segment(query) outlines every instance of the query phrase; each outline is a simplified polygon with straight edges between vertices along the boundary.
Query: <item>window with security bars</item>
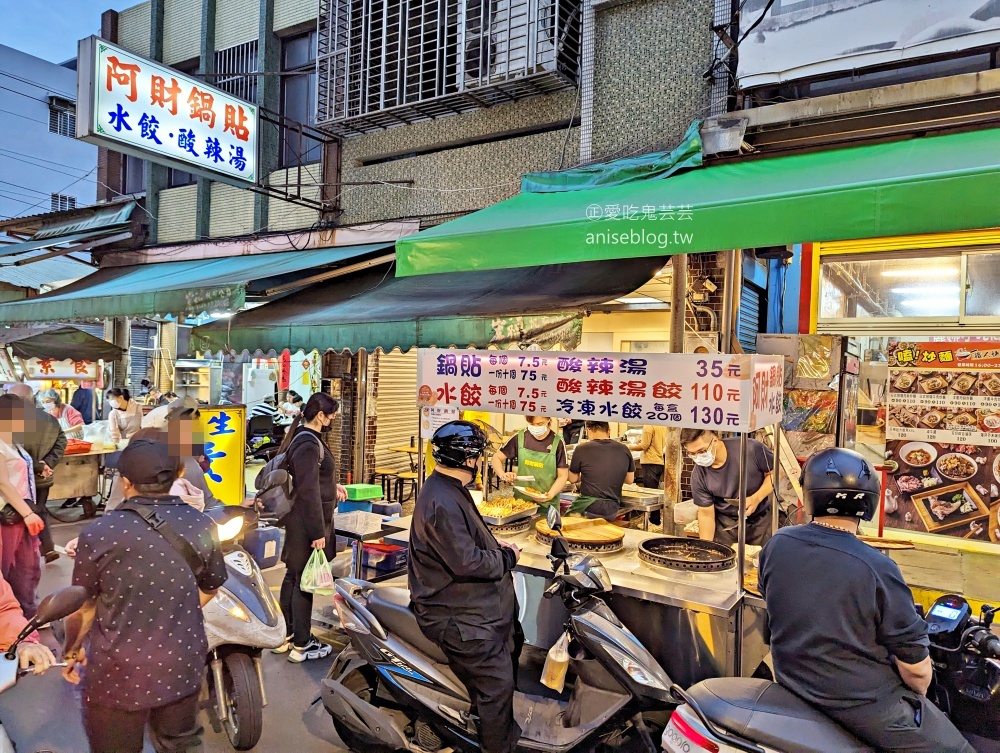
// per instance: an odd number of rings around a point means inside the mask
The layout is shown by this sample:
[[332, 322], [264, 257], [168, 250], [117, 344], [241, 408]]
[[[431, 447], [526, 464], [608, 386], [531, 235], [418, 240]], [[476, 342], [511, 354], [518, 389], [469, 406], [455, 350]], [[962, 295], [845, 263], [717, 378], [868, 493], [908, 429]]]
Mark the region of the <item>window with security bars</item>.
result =
[[213, 82], [217, 87], [235, 96], [251, 102], [256, 102], [257, 90], [257, 76], [248, 74], [256, 74], [258, 70], [258, 46], [257, 39], [221, 50], [215, 51], [215, 65], [216, 77]]
[[317, 124], [334, 134], [349, 135], [477, 109], [520, 98], [575, 87], [579, 63], [579, 0], [387, 0], [381, 4], [364, 0], [320, 0]]
[[53, 133], [71, 138], [75, 138], [75, 110], [63, 105], [52, 103], [49, 108], [49, 131]]
[[76, 208], [76, 199], [77, 198], [56, 193], [50, 194], [51, 206], [51, 211], [62, 211]]

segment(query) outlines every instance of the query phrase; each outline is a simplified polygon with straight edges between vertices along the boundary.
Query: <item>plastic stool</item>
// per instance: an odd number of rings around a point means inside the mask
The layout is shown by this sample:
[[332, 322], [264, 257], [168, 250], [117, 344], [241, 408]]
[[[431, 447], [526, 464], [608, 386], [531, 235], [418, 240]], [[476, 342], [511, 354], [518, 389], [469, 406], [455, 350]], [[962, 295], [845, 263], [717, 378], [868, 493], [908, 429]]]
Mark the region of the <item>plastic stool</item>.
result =
[[392, 498], [392, 487], [397, 473], [396, 469], [376, 468], [373, 473], [373, 483], [380, 484], [382, 487], [385, 500], [390, 501]]

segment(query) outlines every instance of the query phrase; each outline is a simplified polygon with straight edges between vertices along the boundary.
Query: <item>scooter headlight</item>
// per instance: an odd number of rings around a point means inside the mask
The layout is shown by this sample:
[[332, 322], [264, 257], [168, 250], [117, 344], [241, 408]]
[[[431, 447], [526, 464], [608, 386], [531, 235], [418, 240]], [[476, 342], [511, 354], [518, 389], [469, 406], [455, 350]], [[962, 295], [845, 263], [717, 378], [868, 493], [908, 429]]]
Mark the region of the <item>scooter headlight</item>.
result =
[[619, 664], [634, 681], [642, 685], [666, 692], [668, 689], [663, 683], [649, 673], [647, 669], [623, 652], [608, 644], [602, 643], [603, 648], [605, 649], [615, 662]]
[[243, 528], [244, 520], [242, 515], [235, 515], [224, 523], [217, 524], [218, 533], [220, 542], [230, 541], [239, 535]]
[[247, 623], [251, 622], [250, 618], [245, 609], [224, 589], [220, 589], [215, 595], [215, 599], [218, 605], [232, 616]]

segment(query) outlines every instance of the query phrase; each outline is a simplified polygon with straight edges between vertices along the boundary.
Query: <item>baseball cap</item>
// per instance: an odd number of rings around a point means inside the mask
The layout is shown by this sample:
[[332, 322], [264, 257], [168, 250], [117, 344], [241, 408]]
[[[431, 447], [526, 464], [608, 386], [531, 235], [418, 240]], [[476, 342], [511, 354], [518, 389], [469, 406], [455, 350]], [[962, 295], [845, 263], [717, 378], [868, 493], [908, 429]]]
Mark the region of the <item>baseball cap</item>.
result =
[[118, 462], [118, 469], [122, 476], [134, 485], [151, 484], [165, 484], [173, 481], [177, 478], [179, 470], [178, 458], [172, 453], [167, 443], [148, 439], [133, 439], [121, 453]]

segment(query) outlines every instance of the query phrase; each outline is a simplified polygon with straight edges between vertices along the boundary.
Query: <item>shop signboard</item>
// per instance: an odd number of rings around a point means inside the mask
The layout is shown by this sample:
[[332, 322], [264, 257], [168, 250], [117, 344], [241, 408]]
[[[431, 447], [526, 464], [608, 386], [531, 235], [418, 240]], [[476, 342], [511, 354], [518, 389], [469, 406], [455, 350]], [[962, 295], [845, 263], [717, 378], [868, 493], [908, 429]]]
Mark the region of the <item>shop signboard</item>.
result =
[[441, 407], [433, 407], [425, 406], [420, 409], [420, 435], [422, 439], [430, 439], [439, 428], [450, 421], [458, 420], [460, 417], [460, 412], [458, 408]]
[[77, 137], [83, 140], [176, 168], [240, 186], [256, 183], [259, 115], [255, 105], [168, 66], [130, 52], [103, 39], [93, 36], [80, 41], [78, 63]]
[[98, 379], [99, 367], [98, 362], [84, 359], [78, 360], [58, 360], [50, 358], [30, 358], [22, 360], [26, 379], [35, 381], [46, 380], [94, 380]]
[[547, 352], [419, 349], [417, 402], [420, 407], [436, 407], [624, 423], [664, 425], [675, 428], [691, 427], [745, 433], [781, 420], [783, 367], [779, 356], [682, 354]]
[[954, 340], [927, 342], [893, 341], [889, 342], [886, 429], [886, 456], [890, 470], [885, 503], [886, 525], [909, 530], [942, 534], [981, 541], [1000, 541], [996, 512], [1000, 506], [1000, 342]]
[[6, 383], [19, 382], [14, 365], [10, 356], [5, 348], [0, 347], [0, 382]]
[[207, 484], [214, 495], [225, 504], [234, 505], [241, 504], [245, 497], [245, 444], [246, 410], [244, 406], [226, 406], [201, 409], [205, 450], [205, 454], [210, 464], [206, 476]]

